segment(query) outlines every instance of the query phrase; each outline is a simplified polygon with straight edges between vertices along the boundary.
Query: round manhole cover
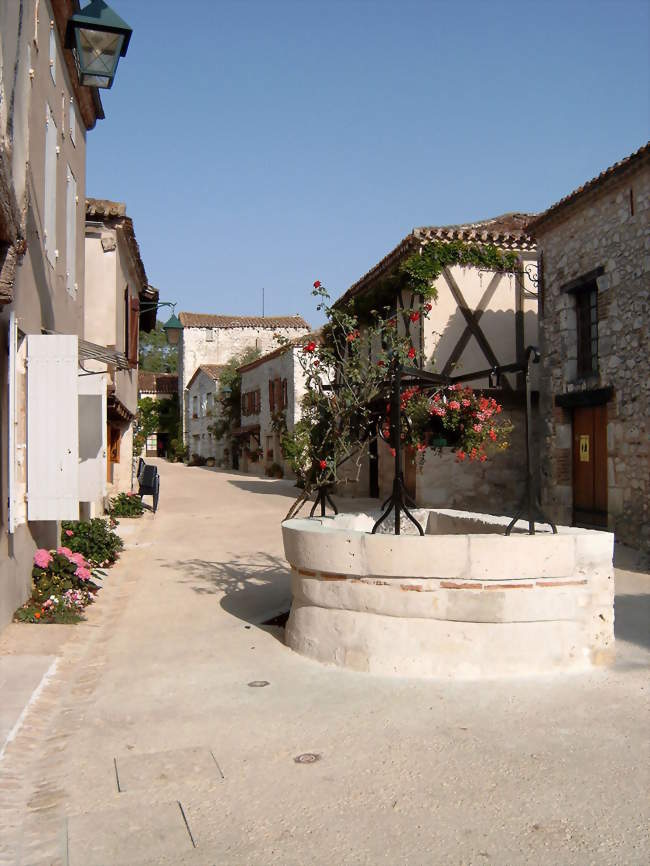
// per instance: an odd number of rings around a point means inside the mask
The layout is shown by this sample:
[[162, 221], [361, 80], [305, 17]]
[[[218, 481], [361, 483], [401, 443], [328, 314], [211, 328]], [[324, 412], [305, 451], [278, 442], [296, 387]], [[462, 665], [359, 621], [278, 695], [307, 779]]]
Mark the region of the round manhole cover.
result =
[[321, 759], [321, 755], [316, 753], [304, 753], [299, 755], [294, 758], [294, 762], [300, 764], [309, 764], [317, 762]]
[[247, 684], [249, 687], [258, 688], [264, 687], [270, 685], [269, 681], [261, 680], [257, 680], [259, 681], [252, 681]]

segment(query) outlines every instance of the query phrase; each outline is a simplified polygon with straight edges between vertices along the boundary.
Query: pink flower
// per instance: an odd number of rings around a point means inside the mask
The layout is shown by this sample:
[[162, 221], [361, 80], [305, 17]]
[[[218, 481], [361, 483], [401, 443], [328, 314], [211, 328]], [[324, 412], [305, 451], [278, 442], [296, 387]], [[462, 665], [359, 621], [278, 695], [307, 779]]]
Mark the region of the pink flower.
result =
[[52, 561], [52, 557], [49, 551], [45, 549], [39, 549], [35, 552], [34, 559], [34, 564], [41, 568], [46, 568]]
[[457, 460], [461, 462], [465, 460], [466, 455], [464, 451], [461, 450], [456, 453]]
[[457, 410], [461, 408], [461, 404], [457, 401], [455, 400], [451, 400], [453, 401], [449, 401], [448, 405], [449, 409], [456, 410]]
[[63, 546], [59, 547], [58, 547], [56, 552], [59, 554], [62, 554], [68, 557], [69, 559], [72, 554], [72, 550], [67, 547]]
[[473, 430], [478, 433], [480, 433], [482, 430], [482, 424], [474, 424], [473, 426]]
[[468, 399], [463, 399], [461, 402], [462, 406], [465, 408], [469, 407], [470, 405], [470, 400]]
[[497, 439], [497, 435], [495, 430], [494, 429], [490, 429], [489, 432], [489, 436], [492, 441], [494, 441]]
[[87, 563], [82, 554], [80, 553], [72, 553], [68, 558], [71, 562], [82, 568], [87, 568]]
[[75, 575], [81, 580], [85, 581], [91, 579], [91, 574], [90, 569], [80, 566], [75, 570]]
[[64, 531], [66, 532], [65, 533], [68, 537], [72, 537], [74, 534], [74, 532], [72, 530], [68, 529]]
[[441, 406], [435, 405], [430, 408], [430, 414], [435, 415], [438, 417], [446, 417], [446, 409]]

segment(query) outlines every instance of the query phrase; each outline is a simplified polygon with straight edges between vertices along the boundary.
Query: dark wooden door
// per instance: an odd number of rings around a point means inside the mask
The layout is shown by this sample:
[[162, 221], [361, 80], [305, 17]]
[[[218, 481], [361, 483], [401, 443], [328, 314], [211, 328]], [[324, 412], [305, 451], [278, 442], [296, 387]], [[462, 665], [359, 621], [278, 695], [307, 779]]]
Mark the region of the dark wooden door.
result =
[[575, 408], [573, 418], [573, 501], [574, 523], [599, 526], [607, 526], [607, 416], [606, 405], [583, 408]]

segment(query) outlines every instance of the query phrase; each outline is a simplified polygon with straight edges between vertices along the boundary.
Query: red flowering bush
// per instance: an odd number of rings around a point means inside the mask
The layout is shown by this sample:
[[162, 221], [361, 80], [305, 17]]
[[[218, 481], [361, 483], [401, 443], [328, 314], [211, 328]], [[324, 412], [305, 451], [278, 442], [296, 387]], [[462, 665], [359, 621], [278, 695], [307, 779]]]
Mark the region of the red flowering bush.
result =
[[[308, 338], [298, 357], [305, 374], [306, 388], [300, 421], [282, 437], [283, 454], [305, 489], [305, 497], [313, 488], [326, 486], [341, 480], [338, 470], [343, 463], [354, 460], [358, 469], [376, 429], [394, 453], [395, 444], [390, 419], [390, 405], [387, 401], [396, 368], [418, 366], [423, 360], [411, 339], [411, 326], [429, 315], [433, 306], [427, 301], [395, 312], [388, 307], [367, 312], [361, 320], [352, 307], [331, 307], [326, 289], [316, 280], [313, 293], [321, 299], [318, 308], [326, 313], [328, 320], [318, 341]], [[506, 449], [511, 425], [500, 417], [502, 408], [495, 400], [460, 385], [441, 387], [407, 387], [402, 391], [400, 437], [403, 445], [410, 446], [423, 456], [427, 449], [439, 450], [446, 444], [455, 449], [458, 461], [486, 460], [490, 451]]]

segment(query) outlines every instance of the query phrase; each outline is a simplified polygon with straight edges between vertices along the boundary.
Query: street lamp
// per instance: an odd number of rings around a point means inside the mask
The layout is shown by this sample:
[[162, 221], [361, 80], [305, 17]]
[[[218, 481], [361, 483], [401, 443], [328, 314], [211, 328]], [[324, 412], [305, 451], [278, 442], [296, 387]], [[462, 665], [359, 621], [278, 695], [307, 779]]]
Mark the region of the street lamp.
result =
[[73, 49], [80, 85], [107, 89], [111, 87], [115, 76], [119, 58], [126, 55], [132, 30], [126, 22], [121, 18], [102, 0], [91, 0], [90, 4], [69, 18], [66, 31], [65, 47]]
[[163, 326], [167, 339], [168, 344], [172, 346], [178, 345], [180, 334], [183, 328], [182, 324], [176, 315], [173, 312], [171, 316]]

